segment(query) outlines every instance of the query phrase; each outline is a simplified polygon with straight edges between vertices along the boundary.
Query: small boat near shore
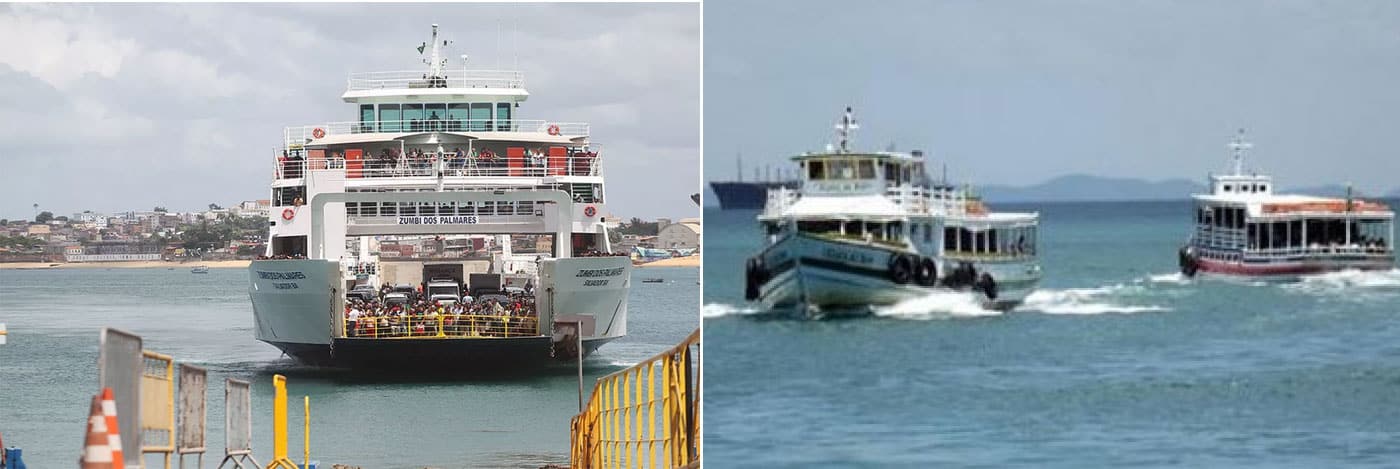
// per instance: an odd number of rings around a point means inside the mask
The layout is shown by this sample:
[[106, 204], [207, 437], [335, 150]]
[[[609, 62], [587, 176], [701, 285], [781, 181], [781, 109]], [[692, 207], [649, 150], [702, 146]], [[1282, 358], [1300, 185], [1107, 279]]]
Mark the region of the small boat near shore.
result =
[[208, 274], [211, 269], [207, 266], [203, 265], [199, 265], [192, 268], [190, 273], [197, 274]]
[[1178, 252], [1179, 268], [1185, 276], [1194, 276], [1202, 273], [1254, 277], [1285, 277], [1348, 270], [1376, 271], [1394, 269], [1394, 212], [1385, 204], [1353, 197], [1349, 188], [1346, 198], [1275, 194], [1272, 177], [1255, 173], [1247, 174], [1242, 169], [1244, 150], [1252, 148], [1242, 130], [1227, 147], [1233, 150], [1234, 166], [1232, 174], [1210, 176], [1211, 194], [1195, 194], [1195, 226], [1187, 242]]
[[886, 305], [940, 291], [971, 291], [985, 307], [1007, 310], [1017, 305], [1033, 290], [1042, 275], [1037, 254], [1038, 214], [991, 212], [971, 191], [927, 178], [924, 152], [862, 152], [849, 149], [850, 132], [857, 127], [849, 107], [837, 127], [839, 143], [822, 152], [805, 153], [791, 158], [800, 166], [802, 177], [799, 189], [778, 188], [769, 192], [765, 209], [757, 218], [766, 240], [763, 250], [747, 260], [745, 297], [775, 311], [792, 311], [805, 318], [869, 314], [873, 306]]

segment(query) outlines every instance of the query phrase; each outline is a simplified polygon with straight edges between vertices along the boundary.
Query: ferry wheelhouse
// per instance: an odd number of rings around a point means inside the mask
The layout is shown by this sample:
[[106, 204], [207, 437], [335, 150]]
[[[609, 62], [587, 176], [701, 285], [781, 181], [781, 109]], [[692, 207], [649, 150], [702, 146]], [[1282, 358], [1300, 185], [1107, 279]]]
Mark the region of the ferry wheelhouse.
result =
[[285, 128], [285, 147], [275, 155], [268, 251], [248, 269], [257, 338], [304, 362], [347, 367], [520, 370], [589, 352], [626, 334], [631, 263], [626, 256], [612, 256], [603, 221], [606, 200], [600, 146], [589, 140], [589, 124], [519, 118], [519, 107], [529, 97], [522, 72], [449, 69], [435, 24], [426, 71], [351, 73], [341, 99], [355, 106], [356, 120]]
[[1008, 309], [1020, 303], [1034, 288], [1041, 276], [1037, 253], [1038, 213], [993, 213], [969, 191], [927, 178], [923, 152], [860, 152], [849, 149], [850, 132], [857, 128], [849, 107], [837, 127], [840, 144], [823, 152], [805, 153], [792, 158], [801, 168], [802, 179], [799, 189], [778, 188], [769, 192], [765, 210], [757, 217], [767, 241], [764, 250], [746, 261], [746, 299], [758, 301], [771, 310], [793, 311], [806, 318], [869, 313], [871, 306], [889, 304], [941, 290], [975, 291], [988, 307]]
[[1394, 213], [1384, 204], [1352, 197], [1340, 198], [1275, 194], [1273, 180], [1267, 175], [1245, 174], [1242, 170], [1243, 152], [1253, 146], [1244, 140], [1242, 131], [1228, 146], [1234, 153], [1234, 170], [1232, 174], [1210, 176], [1211, 194], [1195, 195], [1195, 228], [1187, 243], [1178, 252], [1180, 271], [1189, 277], [1201, 273], [1249, 276], [1292, 276], [1350, 269], [1367, 270], [1387, 270], [1394, 267]]

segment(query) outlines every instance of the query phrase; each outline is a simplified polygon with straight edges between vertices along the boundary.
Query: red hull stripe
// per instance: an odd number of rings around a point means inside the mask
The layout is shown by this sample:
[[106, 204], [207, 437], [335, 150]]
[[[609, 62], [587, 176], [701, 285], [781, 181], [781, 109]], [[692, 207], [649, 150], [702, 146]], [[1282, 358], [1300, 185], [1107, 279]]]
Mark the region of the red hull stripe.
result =
[[1389, 263], [1372, 262], [1364, 263], [1286, 263], [1260, 264], [1256, 265], [1197, 258], [1196, 261], [1200, 271], [1227, 274], [1260, 276], [1275, 275], [1302, 275], [1349, 269], [1374, 270], [1386, 270], [1390, 268]]

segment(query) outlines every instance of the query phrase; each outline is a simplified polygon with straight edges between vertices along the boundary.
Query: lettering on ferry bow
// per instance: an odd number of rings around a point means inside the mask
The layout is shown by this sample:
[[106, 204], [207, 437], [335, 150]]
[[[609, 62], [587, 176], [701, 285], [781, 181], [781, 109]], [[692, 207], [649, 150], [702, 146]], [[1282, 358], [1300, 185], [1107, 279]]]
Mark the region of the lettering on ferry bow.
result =
[[823, 251], [824, 256], [831, 259], [863, 264], [868, 264], [874, 262], [874, 256], [858, 251], [828, 248]]
[[408, 216], [406, 217], [398, 217], [398, 224], [403, 225], [436, 225], [459, 224], [477, 224], [479, 220], [477, 216]]
[[583, 283], [584, 287], [593, 286], [605, 286], [609, 284], [610, 280], [597, 278], [600, 277], [613, 277], [621, 275], [625, 268], [613, 268], [611, 269], [582, 269], [577, 272], [576, 278], [586, 278]]

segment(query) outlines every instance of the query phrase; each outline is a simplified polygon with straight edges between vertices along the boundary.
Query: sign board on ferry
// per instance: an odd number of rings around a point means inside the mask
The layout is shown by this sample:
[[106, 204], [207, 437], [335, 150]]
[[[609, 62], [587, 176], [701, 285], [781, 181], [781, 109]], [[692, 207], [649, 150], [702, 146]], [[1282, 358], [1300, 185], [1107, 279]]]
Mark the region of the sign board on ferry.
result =
[[460, 224], [478, 224], [478, 216], [404, 216], [398, 218], [398, 225], [437, 225]]

